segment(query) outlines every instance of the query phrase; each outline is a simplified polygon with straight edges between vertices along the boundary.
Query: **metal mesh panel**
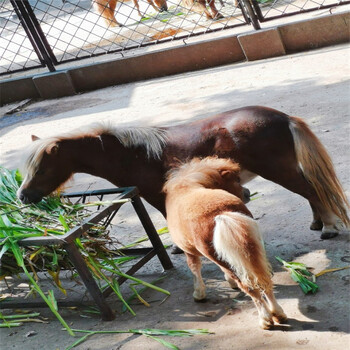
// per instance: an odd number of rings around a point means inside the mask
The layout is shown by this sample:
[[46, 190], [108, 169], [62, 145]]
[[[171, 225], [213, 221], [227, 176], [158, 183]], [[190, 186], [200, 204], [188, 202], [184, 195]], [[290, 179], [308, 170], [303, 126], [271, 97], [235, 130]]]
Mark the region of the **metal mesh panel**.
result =
[[[233, 26], [247, 24], [241, 13], [231, 0], [223, 3], [218, 2], [216, 6], [223, 18], [215, 20], [207, 18], [202, 9], [198, 14], [193, 7], [193, 1], [187, 0], [189, 6], [180, 5], [180, 0], [157, 0], [167, 5], [167, 11], [160, 12], [156, 5], [152, 6], [145, 0], [138, 1], [141, 18], [133, 1], [123, 0], [123, 2], [117, 2], [114, 13], [118, 26], [107, 18], [108, 0], [28, 0], [58, 63], [114, 52], [120, 52], [130, 49], [171, 40], [183, 39], [193, 35], [225, 29]], [[12, 62], [12, 67], [2, 63], [2, 70], [13, 70], [14, 66], [24, 65], [19, 56], [11, 54], [7, 47], [9, 43], [20, 47], [25, 39], [25, 32], [17, 23], [17, 28], [12, 28], [6, 22], [4, 31], [12, 30], [12, 36], [5, 35], [3, 58], [7, 62]], [[102, 13], [97, 8], [97, 2], [107, 2], [103, 4]], [[11, 11], [11, 6], [8, 2], [2, 8]]]
[[10, 72], [43, 66], [35, 52], [24, 30], [20, 23], [20, 21], [13, 8], [9, 0], [1, 0], [0, 3], [0, 74], [5, 74]]
[[257, 0], [263, 17], [265, 19], [270, 19], [292, 15], [320, 9], [325, 8], [341, 5], [346, 2], [343, 0]]
[[[180, 39], [184, 40], [189, 37], [239, 26], [252, 22], [255, 29], [260, 27], [258, 20], [263, 21], [321, 8], [350, 3], [344, 0], [240, 0], [243, 7], [237, 7], [236, 0], [87, 0], [0, 0], [0, 74], [42, 66], [44, 62], [52, 72], [59, 63], [115, 52], [120, 52], [144, 46]], [[21, 17], [21, 25], [17, 15]]]

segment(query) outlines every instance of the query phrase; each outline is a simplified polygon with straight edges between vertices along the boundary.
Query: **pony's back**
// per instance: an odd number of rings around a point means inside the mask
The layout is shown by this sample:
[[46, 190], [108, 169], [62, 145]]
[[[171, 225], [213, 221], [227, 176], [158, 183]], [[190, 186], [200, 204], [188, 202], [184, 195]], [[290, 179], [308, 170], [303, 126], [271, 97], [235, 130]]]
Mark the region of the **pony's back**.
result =
[[[183, 189], [198, 187], [226, 189], [235, 184], [238, 184], [240, 168], [238, 164], [231, 161], [230, 159], [213, 157], [207, 157], [203, 159], [197, 158], [192, 159], [191, 161], [171, 170], [167, 174], [167, 180], [163, 188], [163, 193], [169, 193]], [[236, 195], [241, 196], [241, 192], [242, 188], [240, 187], [233, 187], [231, 192]]]

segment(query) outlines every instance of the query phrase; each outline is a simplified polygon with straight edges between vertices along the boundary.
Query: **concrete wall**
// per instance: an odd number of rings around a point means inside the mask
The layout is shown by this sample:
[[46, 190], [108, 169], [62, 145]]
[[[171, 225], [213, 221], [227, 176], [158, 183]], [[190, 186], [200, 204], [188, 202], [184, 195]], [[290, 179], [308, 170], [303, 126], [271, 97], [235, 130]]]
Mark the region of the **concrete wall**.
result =
[[296, 22], [269, 29], [186, 45], [180, 47], [162, 50], [129, 58], [119, 59], [108, 62], [82, 66], [75, 68], [18, 79], [7, 80], [0, 82], [0, 105], [31, 98], [56, 98], [119, 84], [165, 76], [189, 71], [193, 71], [246, 60], [259, 60], [346, 42], [350, 40], [350, 12], [325, 16], [314, 19]]

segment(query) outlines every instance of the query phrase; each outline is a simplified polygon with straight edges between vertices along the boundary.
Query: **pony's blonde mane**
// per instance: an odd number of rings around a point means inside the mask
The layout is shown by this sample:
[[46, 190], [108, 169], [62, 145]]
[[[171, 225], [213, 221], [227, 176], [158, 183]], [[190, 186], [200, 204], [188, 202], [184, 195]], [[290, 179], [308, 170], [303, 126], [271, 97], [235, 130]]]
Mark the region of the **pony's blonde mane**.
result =
[[25, 160], [22, 170], [23, 174], [34, 175], [37, 170], [44, 153], [47, 151], [59, 142], [68, 139], [76, 139], [90, 137], [98, 137], [102, 142], [101, 135], [114, 135], [125, 148], [139, 147], [143, 147], [146, 151], [148, 158], [153, 158], [160, 159], [165, 145], [167, 141], [167, 132], [161, 128], [148, 126], [138, 127], [140, 126], [114, 126], [110, 123], [95, 123], [83, 129], [63, 134], [58, 136], [35, 140], [24, 154]]
[[203, 159], [197, 158], [192, 159], [190, 162], [182, 164], [177, 168], [170, 170], [167, 175], [167, 181], [163, 189], [165, 193], [173, 191], [180, 188], [195, 187], [193, 186], [211, 188], [215, 182], [222, 183], [221, 171], [227, 171], [238, 174], [240, 169], [239, 165], [228, 159], [213, 157], [208, 157]]
[[127, 148], [138, 147], [142, 147], [146, 149], [147, 154], [148, 158], [156, 158], [160, 159], [163, 149], [166, 144], [168, 138], [165, 130], [158, 127], [146, 126], [115, 126], [110, 123], [98, 123], [93, 125], [92, 129], [94, 132], [95, 136], [100, 136], [104, 134], [109, 134], [114, 136], [120, 141], [123, 146]]

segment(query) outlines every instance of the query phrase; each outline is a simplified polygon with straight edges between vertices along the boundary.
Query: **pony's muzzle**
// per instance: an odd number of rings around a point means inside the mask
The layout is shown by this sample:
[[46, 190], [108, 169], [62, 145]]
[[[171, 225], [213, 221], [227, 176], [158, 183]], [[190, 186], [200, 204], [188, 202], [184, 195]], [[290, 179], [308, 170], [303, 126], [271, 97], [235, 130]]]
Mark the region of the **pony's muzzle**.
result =
[[248, 188], [244, 187], [243, 188], [243, 201], [245, 204], [249, 202], [250, 200], [250, 190]]
[[35, 192], [31, 190], [30, 190], [22, 189], [24, 190], [19, 190], [17, 194], [18, 197], [23, 204], [29, 204], [33, 203], [34, 204], [40, 202], [42, 198], [42, 195], [38, 192], [37, 191]]

